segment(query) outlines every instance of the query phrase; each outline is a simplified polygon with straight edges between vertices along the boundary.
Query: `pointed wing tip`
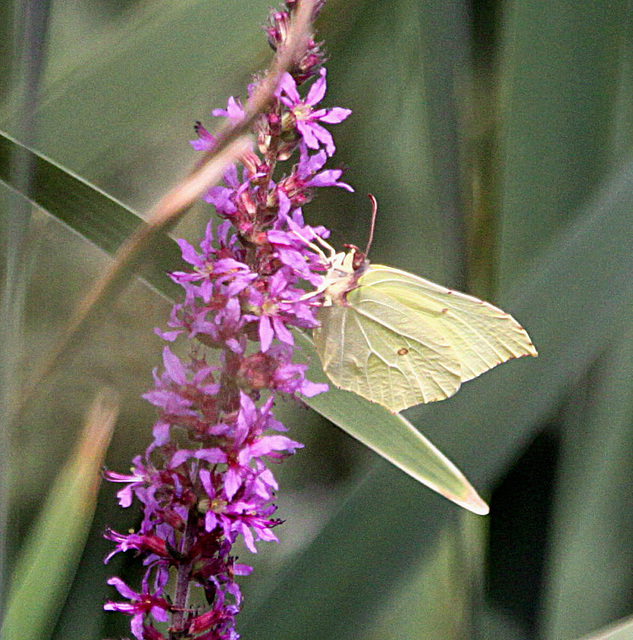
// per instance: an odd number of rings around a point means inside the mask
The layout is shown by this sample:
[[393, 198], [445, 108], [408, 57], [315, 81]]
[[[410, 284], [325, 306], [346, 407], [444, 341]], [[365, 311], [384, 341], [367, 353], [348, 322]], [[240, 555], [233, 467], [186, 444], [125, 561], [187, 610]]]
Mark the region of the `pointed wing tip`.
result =
[[524, 349], [526, 350], [517, 357], [520, 357], [518, 358], [527, 356], [536, 357], [538, 356], [538, 352], [534, 346], [531, 342], [529, 346]]
[[519, 358], [527, 356], [536, 357], [538, 356], [538, 352], [532, 343], [529, 343], [529, 345], [525, 346], [522, 352], [515, 356], [510, 356], [509, 360], [515, 358]]
[[538, 352], [531, 338], [525, 329], [524, 330], [521, 326], [521, 330], [525, 339], [523, 346], [525, 350], [523, 355], [527, 355], [535, 357], [538, 356]]

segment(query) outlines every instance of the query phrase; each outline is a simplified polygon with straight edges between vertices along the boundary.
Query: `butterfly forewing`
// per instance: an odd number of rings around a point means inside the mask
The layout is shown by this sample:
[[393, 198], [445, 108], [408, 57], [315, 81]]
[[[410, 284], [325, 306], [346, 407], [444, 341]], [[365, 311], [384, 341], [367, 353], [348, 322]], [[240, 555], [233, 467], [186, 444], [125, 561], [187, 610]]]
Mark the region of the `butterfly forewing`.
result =
[[508, 314], [488, 303], [462, 293], [450, 290], [427, 280], [400, 270], [380, 265], [371, 265], [359, 280], [359, 291], [369, 290], [395, 301], [409, 309], [410, 322], [429, 324], [437, 334], [443, 336], [452, 348], [461, 366], [461, 381], [467, 381], [509, 359], [526, 355], [536, 355], [536, 351], [526, 331]]
[[321, 308], [318, 313], [321, 327], [314, 332], [315, 345], [326, 372], [334, 384], [383, 405], [396, 412], [416, 404], [445, 399], [455, 393], [461, 382], [461, 368], [452, 346], [432, 325], [424, 314], [413, 314], [408, 307], [373, 287], [360, 286], [347, 294], [347, 305], [335, 305]]

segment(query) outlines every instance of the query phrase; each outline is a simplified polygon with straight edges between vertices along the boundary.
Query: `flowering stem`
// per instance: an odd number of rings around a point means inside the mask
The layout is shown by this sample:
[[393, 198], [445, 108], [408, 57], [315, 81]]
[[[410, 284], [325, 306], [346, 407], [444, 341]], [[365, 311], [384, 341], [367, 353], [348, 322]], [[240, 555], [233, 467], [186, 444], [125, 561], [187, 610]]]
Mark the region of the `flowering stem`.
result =
[[[184, 260], [193, 268], [170, 275], [184, 290], [184, 300], [174, 306], [166, 331], [157, 333], [170, 343], [182, 335], [192, 340], [189, 359], [181, 360], [166, 347], [163, 353], [164, 371], [154, 373], [155, 387], [144, 397], [158, 408], [159, 417], [153, 428], [154, 439], [143, 456], [135, 457], [131, 476], [107, 471], [108, 479], [127, 485], [118, 493], [121, 506], [129, 506], [135, 496], [143, 505], [144, 519], [138, 532], [126, 536], [109, 530], [105, 536], [117, 544], [113, 554], [133, 549], [143, 555], [146, 570], [139, 593], [115, 577], [109, 581], [129, 602], [107, 602], [106, 608], [131, 615], [131, 631], [138, 640], [166, 640], [150, 619], [167, 623], [171, 640], [238, 640], [233, 621], [241, 606], [241, 593], [234, 577], [248, 574], [253, 568], [236, 562], [230, 551], [240, 535], [248, 551], [256, 552], [257, 541], [278, 541], [272, 530], [282, 522], [274, 517], [277, 482], [265, 462], [283, 460], [303, 445], [279, 433], [287, 430], [272, 414], [276, 400], [309, 396], [325, 391], [327, 386], [305, 380], [307, 364], [294, 362], [293, 328], [315, 329], [319, 296], [305, 297], [305, 287], [320, 287], [327, 267], [320, 255], [310, 249], [315, 239], [328, 237], [327, 229], [306, 224], [301, 210], [318, 187], [331, 186], [353, 189], [339, 180], [343, 170], [322, 168], [335, 149], [332, 136], [321, 123], [336, 124], [350, 115], [346, 108], [316, 108], [326, 92], [326, 76], [322, 51], [307, 29], [291, 30], [291, 15], [298, 9], [306, 25], [323, 3], [319, 0], [297, 4], [297, 0], [285, 0], [285, 9], [272, 12], [266, 32], [279, 60], [272, 72], [254, 82], [246, 110], [233, 96], [225, 109], [215, 109], [212, 115], [228, 118], [229, 126], [244, 127], [250, 121], [257, 136], [257, 148], [242, 154], [241, 181], [236, 165], [225, 171], [224, 186], [212, 187], [203, 197], [224, 221], [217, 227], [210, 221], [198, 251], [184, 240], [178, 240]], [[198, 123], [194, 148], [211, 154], [221, 142]], [[201, 587], [209, 607], [206, 611], [188, 610], [191, 586]], [[252, 115], [263, 95], [268, 95], [267, 111], [257, 117]], [[162, 593], [175, 572], [173, 604]], [[276, 180], [276, 174], [293, 155], [297, 162]], [[309, 80], [311, 84], [304, 98], [297, 89]]]
[[[188, 607], [188, 602], [191, 583], [191, 578], [192, 562], [184, 562], [178, 567], [177, 574], [173, 608], [174, 612], [172, 619], [172, 633], [176, 638], [184, 629], [185, 614]], [[194, 513], [196, 507], [191, 507], [189, 512], [180, 550], [181, 557], [188, 558], [192, 546], [196, 538], [197, 532], [197, 514]]]
[[201, 162], [206, 162], [211, 154], [223, 148], [243, 132], [248, 131], [261, 113], [267, 111], [274, 99], [274, 94], [283, 75], [292, 69], [303, 56], [309, 43], [311, 23], [315, 16], [316, 10], [321, 0], [301, 0], [294, 14], [293, 19], [283, 43], [278, 49], [270, 69], [262, 81], [258, 84], [249, 101], [243, 118], [239, 123], [227, 122], [217, 135], [217, 146], [208, 150]]

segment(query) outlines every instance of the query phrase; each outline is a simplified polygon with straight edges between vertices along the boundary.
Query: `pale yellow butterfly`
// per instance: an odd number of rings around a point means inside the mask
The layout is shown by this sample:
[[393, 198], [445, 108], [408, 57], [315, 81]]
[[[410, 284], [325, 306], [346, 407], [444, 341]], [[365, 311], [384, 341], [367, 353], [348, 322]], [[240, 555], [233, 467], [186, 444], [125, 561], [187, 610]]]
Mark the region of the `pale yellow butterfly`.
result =
[[325, 372], [335, 385], [398, 412], [417, 404], [443, 400], [453, 395], [461, 384], [512, 358], [538, 354], [528, 334], [513, 317], [493, 305], [466, 294], [451, 290], [407, 272], [383, 265], [369, 265], [363, 253], [354, 247], [347, 253], [337, 253], [322, 240], [318, 239], [331, 253], [327, 256], [311, 242], [311, 247], [321, 254], [330, 266], [322, 285], [310, 295], [321, 295], [323, 305], [318, 312], [319, 327], [313, 331], [314, 342]]

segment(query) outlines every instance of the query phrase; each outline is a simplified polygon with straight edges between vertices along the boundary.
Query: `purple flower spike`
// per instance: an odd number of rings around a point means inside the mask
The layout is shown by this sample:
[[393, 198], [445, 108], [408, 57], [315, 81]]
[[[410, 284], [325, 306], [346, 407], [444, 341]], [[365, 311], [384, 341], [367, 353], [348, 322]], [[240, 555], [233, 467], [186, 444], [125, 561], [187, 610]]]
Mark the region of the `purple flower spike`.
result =
[[[258, 145], [225, 170], [223, 184], [210, 188], [202, 199], [213, 206], [221, 222], [209, 221], [199, 244], [177, 239], [185, 269], [168, 274], [182, 289], [182, 298], [173, 306], [165, 329], [154, 332], [170, 345], [163, 348], [162, 367], [153, 372], [153, 387], [143, 396], [158, 412], [145, 453], [134, 458], [130, 473], [104, 472], [105, 478], [122, 486], [117, 493], [120, 507], [141, 506], [142, 518], [138, 530], [121, 533], [108, 529], [104, 535], [114, 545], [105, 562], [116, 554], [131, 552], [141, 560], [144, 572], [137, 592], [116, 576], [108, 581], [126, 602], [107, 602], [104, 609], [129, 615], [131, 634], [138, 640], [167, 640], [154, 623], [166, 623], [168, 637], [196, 640], [240, 640], [234, 623], [243, 601], [236, 577], [250, 575], [252, 566], [236, 563], [232, 546], [239, 541], [254, 554], [263, 542], [278, 542], [274, 529], [283, 522], [276, 517], [275, 495], [280, 487], [269, 465], [287, 459], [304, 445], [284, 433], [289, 430], [274, 417], [275, 404], [287, 399], [299, 400], [327, 391], [327, 386], [306, 380], [307, 366], [295, 344], [293, 329], [315, 329], [320, 296], [308, 293], [321, 285], [326, 267], [313, 244], [329, 236], [327, 228], [307, 225], [302, 211], [322, 186], [354, 190], [343, 179], [343, 169], [325, 167], [336, 146], [326, 126], [347, 119], [350, 109], [318, 107], [326, 92], [324, 56], [312, 33], [294, 63], [291, 73], [284, 74], [267, 110], [256, 119], [251, 131]], [[267, 34], [275, 50], [285, 47], [296, 2], [286, 0], [284, 9], [272, 11]], [[245, 110], [236, 98], [230, 97], [225, 108], [212, 110], [213, 116], [227, 119], [223, 127], [244, 123]], [[194, 149], [207, 153], [216, 147], [217, 138], [197, 122]], [[192, 606], [187, 596], [198, 589], [194, 602], [207, 602], [207, 607]], [[263, 74], [248, 87], [249, 97], [257, 90]]]

